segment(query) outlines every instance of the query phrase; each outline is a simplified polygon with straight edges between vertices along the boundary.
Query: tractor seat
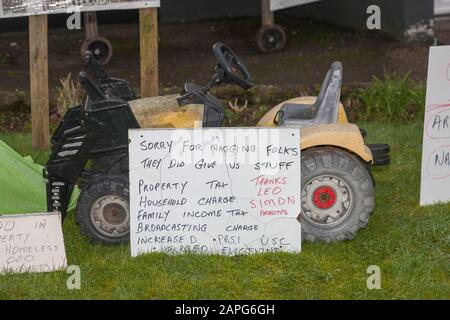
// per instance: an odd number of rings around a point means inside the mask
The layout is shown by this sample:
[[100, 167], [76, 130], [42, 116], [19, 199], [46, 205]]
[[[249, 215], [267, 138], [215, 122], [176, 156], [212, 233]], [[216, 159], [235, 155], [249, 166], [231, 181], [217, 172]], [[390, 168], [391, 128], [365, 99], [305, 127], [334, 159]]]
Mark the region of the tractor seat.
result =
[[312, 119], [316, 116], [317, 109], [314, 104], [302, 104], [290, 103], [288, 102], [284, 104], [280, 110], [282, 110], [283, 114], [283, 119]]
[[305, 127], [316, 126], [314, 125], [336, 123], [338, 118], [338, 109], [340, 101], [340, 96], [343, 70], [341, 62], [334, 62], [326, 75], [322, 85], [318, 96], [313, 105], [290, 103], [288, 102], [283, 105], [277, 113], [273, 122], [281, 126]]

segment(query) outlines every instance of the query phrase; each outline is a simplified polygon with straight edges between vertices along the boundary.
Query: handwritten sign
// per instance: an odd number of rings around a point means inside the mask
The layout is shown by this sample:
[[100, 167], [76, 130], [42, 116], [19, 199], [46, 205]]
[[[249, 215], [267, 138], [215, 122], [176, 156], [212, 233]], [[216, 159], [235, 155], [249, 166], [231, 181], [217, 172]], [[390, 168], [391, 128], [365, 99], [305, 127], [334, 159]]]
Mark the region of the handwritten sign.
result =
[[85, 11], [116, 10], [134, 9], [160, 6], [160, 0], [76, 0], [0, 0], [0, 18], [7, 18], [25, 16], [45, 14], [69, 13]]
[[129, 131], [130, 177], [130, 208], [131, 212], [130, 231], [132, 257], [146, 252], [161, 251], [171, 253], [193, 252], [206, 254], [213, 253], [226, 255], [247, 254], [271, 251], [284, 251], [299, 252], [301, 247], [301, 227], [297, 218], [300, 213], [300, 132], [298, 128], [213, 128], [209, 129], [146, 129]]
[[9, 215], [4, 215], [0, 216], [0, 273], [6, 273], [13, 272], [17, 273], [32, 272], [48, 272], [66, 268], [67, 263], [63, 239], [60, 216], [58, 212], [37, 214]]
[[426, 102], [423, 141], [421, 189], [420, 202], [421, 206], [450, 200], [450, 46], [430, 47], [428, 72]]

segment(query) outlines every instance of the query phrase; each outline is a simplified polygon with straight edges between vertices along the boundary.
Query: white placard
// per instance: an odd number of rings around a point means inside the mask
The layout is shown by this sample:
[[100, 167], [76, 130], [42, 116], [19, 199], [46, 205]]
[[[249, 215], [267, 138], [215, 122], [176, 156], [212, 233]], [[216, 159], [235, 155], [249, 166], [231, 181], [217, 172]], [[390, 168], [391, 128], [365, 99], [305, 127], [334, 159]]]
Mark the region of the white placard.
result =
[[216, 253], [225, 255], [246, 254], [271, 251], [282, 251], [299, 252], [301, 248], [301, 227], [297, 218], [300, 213], [300, 130], [293, 128], [213, 128], [209, 129], [145, 129], [129, 131], [130, 179], [130, 225], [131, 255], [135, 256], [146, 252], [161, 251], [171, 253], [193, 252], [200, 253]]
[[314, 2], [322, 1], [320, 0], [270, 0], [270, 4], [271, 10], [272, 11], [280, 10], [288, 8], [302, 5]]
[[156, 7], [160, 7], [160, 0], [0, 0], [0, 18], [6, 18], [36, 15], [65, 13], [69, 14], [76, 12], [110, 10], [122, 10], [143, 8]]
[[426, 103], [424, 123], [422, 163], [420, 205], [426, 205], [441, 202], [450, 201], [450, 46], [430, 47], [427, 83]]
[[66, 268], [67, 264], [60, 217], [60, 213], [38, 213], [36, 214], [4, 215], [0, 216], [0, 273], [7, 273], [12, 272], [16, 273], [33, 272], [48, 272]]
[[450, 14], [450, 1], [448, 0], [434, 0], [434, 14], [437, 15], [445, 15]]

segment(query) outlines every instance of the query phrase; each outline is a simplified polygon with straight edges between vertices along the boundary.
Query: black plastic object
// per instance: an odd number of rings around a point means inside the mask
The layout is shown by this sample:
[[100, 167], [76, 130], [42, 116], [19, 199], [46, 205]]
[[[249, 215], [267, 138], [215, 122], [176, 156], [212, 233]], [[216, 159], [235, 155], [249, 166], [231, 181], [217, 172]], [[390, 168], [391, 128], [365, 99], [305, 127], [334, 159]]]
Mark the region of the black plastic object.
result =
[[204, 104], [203, 112], [203, 116], [202, 127], [220, 127], [223, 122], [225, 114], [225, 110], [221, 101], [212, 95], [207, 92], [200, 86], [190, 83], [186, 83], [184, 88], [184, 92], [178, 100], [179, 104], [183, 105], [191, 103], [196, 104]]
[[191, 103], [204, 105], [203, 118], [202, 127], [218, 127], [222, 125], [225, 114], [225, 110], [221, 101], [208, 92], [211, 88], [224, 82], [233, 83], [240, 86], [245, 89], [249, 89], [254, 85], [253, 80], [248, 69], [239, 57], [230, 49], [222, 43], [216, 43], [213, 47], [213, 51], [218, 61], [215, 74], [212, 77], [210, 82], [203, 87], [192, 83], [185, 83], [184, 89], [179, 98], [177, 99], [180, 105], [185, 105]]
[[130, 85], [128, 81], [122, 79], [112, 78], [106, 73], [90, 51], [86, 51], [83, 56], [86, 68], [89, 70], [94, 77], [96, 81], [98, 86], [108, 98], [116, 98], [128, 101], [137, 99], [137, 97]]
[[244, 89], [249, 89], [254, 86], [253, 80], [248, 69], [240, 58], [229, 48], [222, 43], [217, 43], [213, 45], [213, 51], [218, 61], [219, 67], [224, 70], [224, 79], [226, 82], [230, 82], [240, 86]]
[[[69, 109], [64, 116], [51, 139], [52, 145], [52, 151], [44, 171], [44, 176], [47, 181], [47, 204], [49, 212], [58, 211], [65, 217], [68, 204], [75, 184], [79, 182], [79, 178], [88, 179], [93, 175], [113, 173], [128, 173], [128, 129], [140, 127], [126, 101], [107, 97], [97, 85], [84, 73], [80, 73], [79, 79], [87, 95], [82, 105]], [[89, 160], [92, 165], [92, 170], [86, 170], [85, 167]]]
[[373, 165], [380, 166], [384, 165], [388, 165], [390, 162], [390, 154], [389, 156], [390, 150], [390, 146], [387, 144], [368, 144], [368, 146], [371, 151], [373, 159]]

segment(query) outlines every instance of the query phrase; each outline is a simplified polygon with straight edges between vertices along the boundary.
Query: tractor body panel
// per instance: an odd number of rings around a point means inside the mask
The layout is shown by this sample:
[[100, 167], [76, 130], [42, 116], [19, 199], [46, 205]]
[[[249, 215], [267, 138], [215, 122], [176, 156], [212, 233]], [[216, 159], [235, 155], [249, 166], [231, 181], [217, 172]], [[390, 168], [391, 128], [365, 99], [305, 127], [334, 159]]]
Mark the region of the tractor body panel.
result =
[[347, 123], [345, 124], [328, 124], [302, 129], [301, 140], [301, 149], [304, 150], [312, 147], [325, 146], [335, 146], [349, 151], [359, 156], [363, 160], [368, 163], [372, 163], [373, 159], [372, 154], [369, 148], [365, 143], [357, 125]]
[[[87, 99], [83, 105], [70, 109], [65, 115], [52, 138], [52, 151], [44, 171], [44, 176], [47, 180], [47, 204], [49, 212], [57, 211], [61, 212], [64, 219], [73, 188], [80, 178], [87, 179], [94, 174], [115, 171], [128, 171], [128, 128], [140, 128], [127, 102], [119, 100], [102, 101], [97, 103]], [[87, 162], [92, 161], [92, 166], [89, 170], [85, 169]]]
[[[328, 124], [322, 124], [317, 126], [302, 128], [301, 143], [301, 149], [304, 150], [308, 148], [322, 146], [335, 146], [349, 151], [357, 155], [367, 163], [372, 163], [373, 159], [372, 154], [369, 148], [365, 143], [362, 135], [358, 127], [354, 124], [349, 124], [343, 106], [339, 103], [338, 118], [338, 123]], [[257, 126], [272, 127], [278, 126], [274, 120], [281, 107], [287, 103], [303, 105], [312, 105], [317, 98], [308, 96], [291, 99], [276, 106], [267, 112], [258, 122]]]

